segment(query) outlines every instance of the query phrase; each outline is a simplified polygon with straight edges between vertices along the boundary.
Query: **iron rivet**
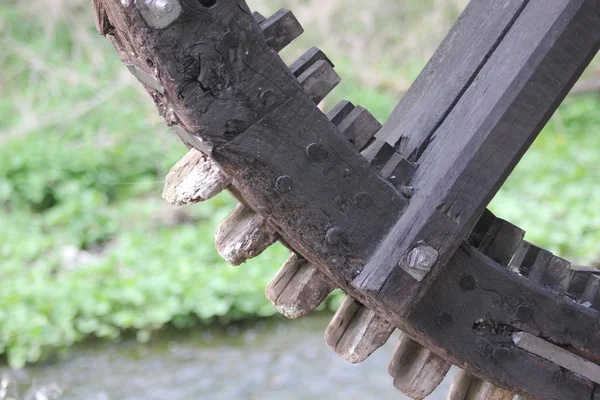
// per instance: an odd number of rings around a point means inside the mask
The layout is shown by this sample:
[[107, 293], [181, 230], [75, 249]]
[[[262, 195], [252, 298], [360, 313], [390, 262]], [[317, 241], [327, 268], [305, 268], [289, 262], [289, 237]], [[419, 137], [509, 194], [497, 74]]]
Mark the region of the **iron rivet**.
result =
[[132, 5], [133, 1], [134, 0], [121, 0], [121, 4], [125, 7], [128, 7]]
[[291, 177], [286, 175], [277, 178], [275, 185], [276, 190], [281, 193], [287, 193], [291, 191], [293, 187], [293, 181]]
[[324, 159], [326, 155], [326, 153], [322, 146], [316, 143], [312, 143], [307, 146], [306, 151], [307, 156], [311, 159], [316, 161], [320, 161]]
[[519, 305], [516, 310], [516, 320], [519, 322], [525, 322], [529, 321], [532, 317], [533, 316], [533, 312], [531, 308], [525, 305]]
[[438, 316], [438, 321], [440, 325], [444, 328], [448, 328], [452, 326], [453, 324], [453, 319], [451, 315], [447, 312], [443, 311]]
[[236, 134], [241, 133], [244, 129], [245, 125], [243, 121], [238, 119], [233, 119], [226, 122], [226, 132], [232, 134]]
[[358, 208], [363, 209], [365, 209], [369, 207], [373, 204], [373, 199], [370, 194], [366, 193], [362, 192], [364, 193], [360, 193], [355, 196], [355, 202]]
[[460, 278], [459, 283], [459, 285], [463, 291], [472, 291], [476, 289], [477, 283], [477, 282], [474, 276], [469, 274], [465, 274]]
[[577, 331], [572, 334], [572, 343], [578, 346], [582, 346], [586, 343], [587, 339], [585, 332], [581, 331]]
[[277, 97], [276, 93], [273, 90], [267, 89], [260, 94], [260, 99], [263, 105], [269, 107], [275, 104]]
[[329, 229], [326, 233], [326, 239], [327, 243], [333, 245], [337, 244], [341, 241], [342, 235], [342, 230], [336, 227], [334, 227]]

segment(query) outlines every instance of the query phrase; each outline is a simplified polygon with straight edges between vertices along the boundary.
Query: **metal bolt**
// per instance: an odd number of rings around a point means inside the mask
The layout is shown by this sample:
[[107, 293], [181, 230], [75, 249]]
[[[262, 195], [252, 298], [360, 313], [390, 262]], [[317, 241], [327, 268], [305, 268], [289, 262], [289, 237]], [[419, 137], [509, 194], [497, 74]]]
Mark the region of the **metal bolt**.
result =
[[439, 254], [437, 250], [423, 242], [416, 243], [404, 258], [401, 260], [400, 265], [402, 269], [418, 281], [422, 281], [427, 274], [431, 269], [437, 260]]
[[273, 90], [267, 89], [260, 94], [260, 99], [263, 105], [269, 107], [275, 104], [277, 97], [276, 93]]
[[343, 232], [339, 228], [335, 227], [329, 229], [326, 233], [326, 239], [327, 243], [331, 245], [335, 245], [341, 242]]
[[121, 0], [121, 4], [125, 7], [128, 7], [132, 5], [133, 4], [133, 0]]
[[[156, 29], [163, 29], [167, 27], [180, 17], [182, 13], [182, 9], [178, 0], [135, 0], [136, 6], [147, 24]], [[126, 0], [121, 0], [124, 5]]]
[[322, 146], [316, 143], [312, 143], [307, 146], [306, 151], [306, 155], [311, 159], [316, 161], [320, 161], [324, 159], [326, 157], [326, 153]]
[[371, 195], [363, 192], [364, 193], [360, 193], [355, 196], [355, 202], [358, 208], [363, 209], [365, 209], [369, 207], [373, 204], [373, 199]]
[[289, 176], [285, 175], [277, 178], [275, 185], [276, 190], [281, 193], [287, 193], [291, 191], [293, 187], [293, 181], [291, 177]]

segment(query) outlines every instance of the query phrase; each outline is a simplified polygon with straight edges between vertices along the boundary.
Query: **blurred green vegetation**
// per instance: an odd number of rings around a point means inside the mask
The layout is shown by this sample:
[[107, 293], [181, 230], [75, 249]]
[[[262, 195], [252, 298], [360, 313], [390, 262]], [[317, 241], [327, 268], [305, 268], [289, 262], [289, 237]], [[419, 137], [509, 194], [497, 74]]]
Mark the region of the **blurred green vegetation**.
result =
[[[10, 0], [0, 4], [0, 140], [0, 349], [14, 368], [40, 359], [49, 349], [63, 349], [90, 336], [115, 339], [125, 332], [135, 332], [140, 341], [148, 341], [152, 332], [168, 324], [183, 328], [211, 322], [226, 323], [246, 318], [274, 316], [275, 310], [262, 295], [266, 285], [288, 253], [282, 246], [274, 246], [262, 256], [237, 269], [224, 264], [213, 247], [213, 229], [235, 206], [226, 193], [200, 206], [175, 210], [159, 199], [165, 174], [186, 150], [159, 120], [151, 103], [120, 62], [109, 42], [95, 34], [88, 3], [63, 1], [61, 11], [48, 14], [31, 5]], [[567, 100], [492, 204], [493, 211], [526, 229], [530, 240], [574, 260], [589, 262], [597, 258], [600, 239], [600, 191], [595, 191], [600, 149], [600, 96], [590, 95]], [[358, 69], [353, 58], [332, 53], [343, 82], [327, 102], [344, 97], [367, 107], [383, 121], [395, 104], [401, 90], [390, 82], [410, 82], [426, 61], [428, 51], [383, 68], [381, 59]], [[304, 40], [286, 56], [315, 43]], [[458, 13], [452, 7], [447, 26]], [[320, 21], [304, 24], [308, 31]], [[394, 37], [390, 29], [384, 41]], [[328, 305], [333, 308], [339, 296]]]

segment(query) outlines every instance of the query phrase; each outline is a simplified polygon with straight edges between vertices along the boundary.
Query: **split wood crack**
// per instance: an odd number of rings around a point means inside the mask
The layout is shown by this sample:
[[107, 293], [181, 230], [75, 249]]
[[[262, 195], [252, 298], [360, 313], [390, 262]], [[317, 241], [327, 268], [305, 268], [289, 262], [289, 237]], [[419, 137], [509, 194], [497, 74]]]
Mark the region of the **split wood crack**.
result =
[[217, 0], [210, 3], [169, 0], [92, 0], [98, 31], [110, 38], [121, 58], [149, 92], [166, 121], [189, 148], [189, 153], [170, 171], [163, 196], [174, 205], [199, 203], [227, 190], [241, 203], [216, 231], [217, 251], [230, 263], [238, 266], [280, 240], [292, 253], [265, 292], [283, 315], [296, 319], [313, 311], [337, 287], [348, 294], [326, 331], [326, 343], [349, 362], [361, 362], [386, 342], [395, 329], [403, 330], [388, 369], [397, 388], [412, 398], [425, 398], [439, 385], [453, 364], [461, 367], [448, 396], [454, 400], [512, 399], [517, 392], [524, 399], [600, 399], [597, 373], [581, 373], [583, 368], [600, 364], [600, 271], [576, 266], [524, 240], [524, 231], [486, 210], [487, 205], [600, 47], [600, 0], [474, 0], [383, 126], [364, 108], [344, 100], [325, 115], [317, 106], [341, 81], [330, 59], [318, 48], [311, 48], [288, 68], [276, 54], [304, 31], [291, 12], [283, 9], [269, 18], [251, 12], [243, 0]]

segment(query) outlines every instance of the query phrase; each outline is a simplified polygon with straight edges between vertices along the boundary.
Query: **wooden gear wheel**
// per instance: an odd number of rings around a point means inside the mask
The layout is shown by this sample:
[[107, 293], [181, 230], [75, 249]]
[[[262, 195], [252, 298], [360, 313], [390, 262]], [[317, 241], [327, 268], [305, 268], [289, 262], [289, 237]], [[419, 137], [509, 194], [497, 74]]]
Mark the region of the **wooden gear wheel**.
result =
[[576, 266], [524, 240], [524, 231], [489, 212], [485, 208], [600, 48], [600, 0], [473, 0], [425, 68], [383, 126], [364, 108], [344, 100], [325, 115], [317, 106], [340, 81], [332, 62], [317, 47], [309, 50], [289, 67], [276, 54], [304, 31], [292, 13], [283, 9], [269, 18], [251, 12], [243, 0], [92, 0], [98, 30], [111, 40], [123, 61], [149, 92], [166, 122], [191, 150], [168, 175], [164, 197], [175, 205], [199, 203], [227, 190], [241, 202], [215, 234], [218, 252], [233, 265], [241, 264], [280, 240], [292, 253], [266, 290], [266, 295], [284, 316], [297, 319], [313, 311], [336, 287], [348, 294], [325, 332], [327, 345], [351, 363], [361, 362], [387, 341], [395, 328], [403, 331], [388, 368], [396, 387], [411, 398], [424, 399], [438, 386], [453, 364], [461, 368], [447, 398], [454, 400], [514, 399], [575, 400], [600, 399], [600, 270]]

